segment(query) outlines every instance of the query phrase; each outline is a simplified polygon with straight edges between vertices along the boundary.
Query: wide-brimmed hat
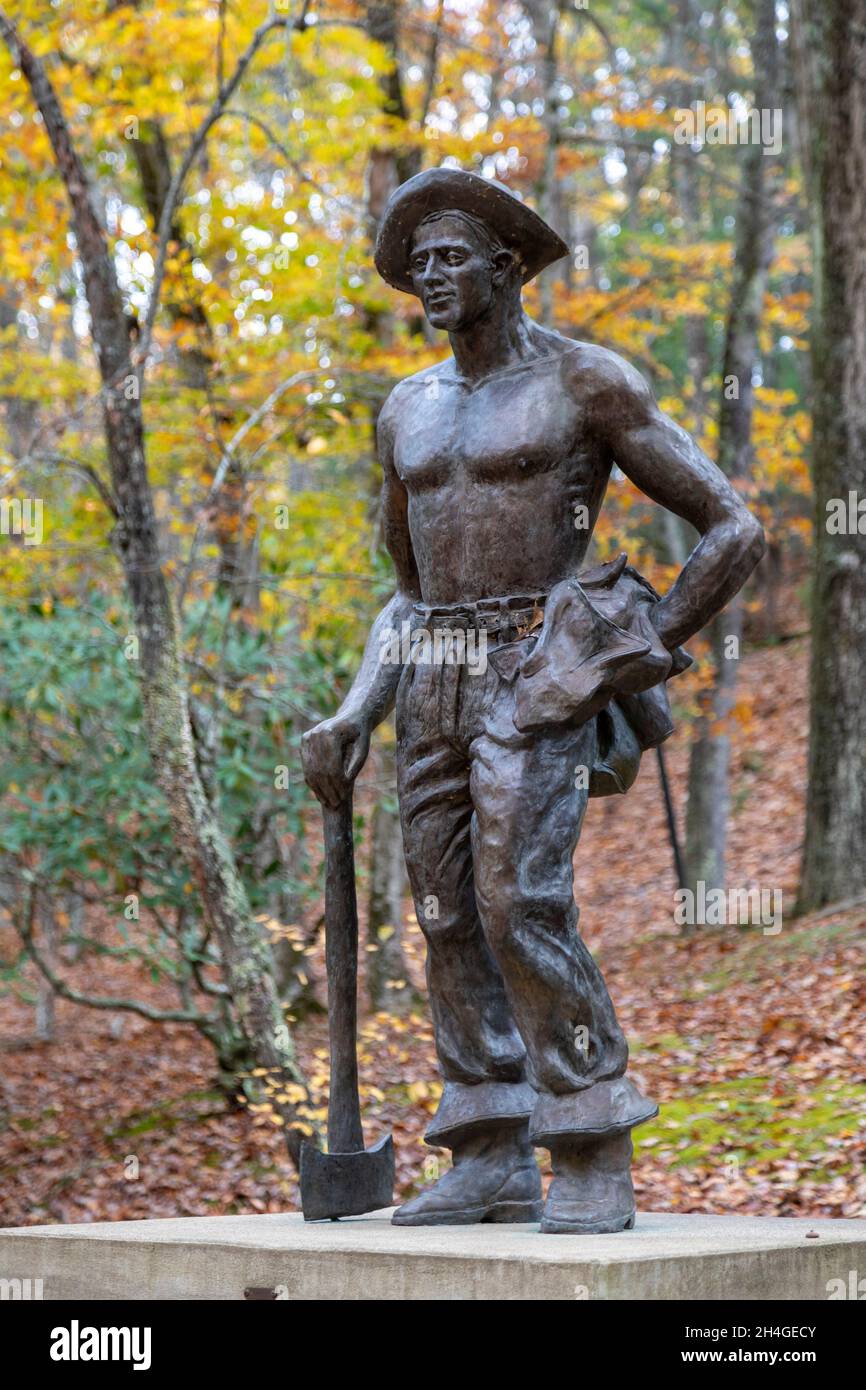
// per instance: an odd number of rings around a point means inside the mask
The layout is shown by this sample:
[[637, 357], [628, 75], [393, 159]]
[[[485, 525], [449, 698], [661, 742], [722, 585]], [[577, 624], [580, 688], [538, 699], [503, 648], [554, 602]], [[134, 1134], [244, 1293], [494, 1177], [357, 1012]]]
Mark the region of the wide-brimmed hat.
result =
[[412, 236], [419, 223], [429, 214], [453, 209], [470, 214], [487, 223], [504, 244], [518, 251], [524, 265], [523, 281], [524, 285], [547, 266], [570, 253], [567, 244], [545, 221], [503, 184], [464, 170], [441, 167], [421, 172], [400, 185], [390, 197], [382, 217], [374, 254], [375, 264], [382, 278], [395, 287], [409, 293], [415, 293], [408, 271], [408, 257]]

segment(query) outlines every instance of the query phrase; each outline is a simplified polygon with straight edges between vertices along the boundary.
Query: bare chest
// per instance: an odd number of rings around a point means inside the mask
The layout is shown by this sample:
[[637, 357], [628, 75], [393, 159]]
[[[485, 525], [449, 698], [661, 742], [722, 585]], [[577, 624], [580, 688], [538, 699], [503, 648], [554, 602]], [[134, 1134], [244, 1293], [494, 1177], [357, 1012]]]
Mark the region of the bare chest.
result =
[[395, 435], [395, 467], [410, 494], [449, 485], [516, 482], [538, 478], [579, 457], [587, 448], [586, 428], [579, 405], [558, 389], [558, 374], [525, 371], [505, 375], [470, 388], [458, 381], [433, 377], [424, 382], [408, 383]]

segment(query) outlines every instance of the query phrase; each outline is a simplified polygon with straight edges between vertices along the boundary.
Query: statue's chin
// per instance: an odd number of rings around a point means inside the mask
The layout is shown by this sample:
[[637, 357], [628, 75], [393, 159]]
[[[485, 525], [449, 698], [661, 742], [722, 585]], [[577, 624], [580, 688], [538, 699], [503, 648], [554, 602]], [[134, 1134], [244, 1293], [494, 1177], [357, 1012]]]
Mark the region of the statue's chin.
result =
[[455, 330], [459, 325], [459, 314], [455, 313], [453, 305], [439, 309], [428, 309], [426, 313], [428, 321], [433, 328], [444, 330]]

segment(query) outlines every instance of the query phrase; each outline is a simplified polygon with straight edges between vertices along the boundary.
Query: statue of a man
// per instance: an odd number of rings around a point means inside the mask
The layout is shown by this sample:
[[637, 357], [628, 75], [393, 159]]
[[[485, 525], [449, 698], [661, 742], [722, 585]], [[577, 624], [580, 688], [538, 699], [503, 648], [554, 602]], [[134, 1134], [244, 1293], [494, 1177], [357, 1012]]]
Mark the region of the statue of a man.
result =
[[[392, 1219], [402, 1225], [538, 1220], [546, 1232], [611, 1233], [634, 1225], [631, 1130], [658, 1112], [626, 1076], [628, 1049], [602, 976], [578, 931], [572, 862], [589, 794], [626, 789], [642, 752], [671, 732], [664, 680], [688, 663], [678, 646], [701, 629], [741, 587], [763, 552], [763, 530], [718, 469], [681, 428], [659, 410], [642, 376], [611, 350], [567, 338], [528, 319], [521, 305], [521, 285], [569, 250], [549, 226], [502, 185], [464, 171], [440, 168], [422, 172], [395, 190], [383, 217], [374, 258], [385, 281], [418, 297], [432, 327], [448, 332], [451, 356], [397, 384], [381, 411], [376, 432], [384, 480], [385, 535], [399, 587], [374, 623], [357, 678], [338, 713], [306, 734], [302, 750], [307, 781], [327, 805], [344, 799], [367, 756], [371, 731], [396, 703], [399, 796], [406, 859], [418, 918], [427, 940], [429, 990], [444, 1091], [426, 1142], [452, 1150], [453, 1165], [431, 1188], [399, 1208]], [[614, 463], [649, 497], [691, 523], [702, 537], [670, 591], [662, 599], [621, 559], [587, 574], [580, 571]], [[385, 637], [409, 629], [452, 629], [484, 640], [486, 662], [395, 660]], [[550, 1150], [554, 1176], [544, 1208], [534, 1145]]]

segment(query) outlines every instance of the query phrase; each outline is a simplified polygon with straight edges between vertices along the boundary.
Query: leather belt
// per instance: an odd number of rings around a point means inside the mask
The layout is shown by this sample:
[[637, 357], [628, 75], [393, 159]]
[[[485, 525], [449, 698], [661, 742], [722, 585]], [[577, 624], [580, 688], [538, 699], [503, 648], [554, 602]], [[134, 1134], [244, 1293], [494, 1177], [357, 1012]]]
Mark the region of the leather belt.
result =
[[503, 641], [525, 636], [542, 625], [547, 594], [528, 595], [524, 594], [490, 598], [450, 605], [429, 605], [418, 603], [413, 604], [413, 611], [421, 627], [430, 629], [436, 627], [479, 631]]

